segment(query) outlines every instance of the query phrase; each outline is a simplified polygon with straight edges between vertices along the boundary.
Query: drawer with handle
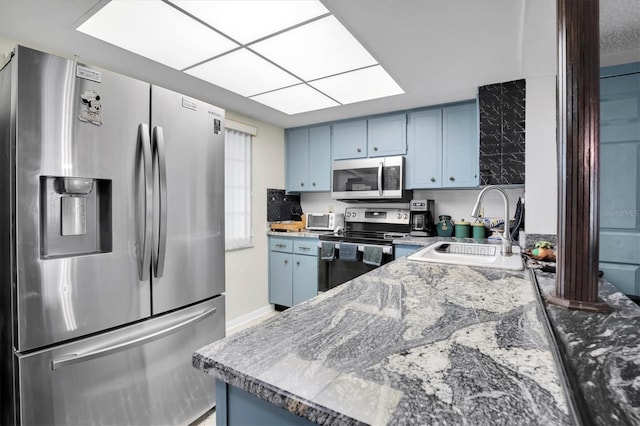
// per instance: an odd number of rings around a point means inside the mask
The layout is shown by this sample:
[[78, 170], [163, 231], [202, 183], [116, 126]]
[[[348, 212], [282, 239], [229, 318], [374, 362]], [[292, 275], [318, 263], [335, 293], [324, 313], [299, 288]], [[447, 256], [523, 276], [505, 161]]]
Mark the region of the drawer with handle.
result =
[[293, 242], [291, 239], [279, 238], [269, 238], [269, 248], [271, 251], [275, 251], [291, 253], [293, 252]]
[[318, 240], [294, 240], [294, 245], [293, 254], [299, 254], [317, 256], [318, 246]]

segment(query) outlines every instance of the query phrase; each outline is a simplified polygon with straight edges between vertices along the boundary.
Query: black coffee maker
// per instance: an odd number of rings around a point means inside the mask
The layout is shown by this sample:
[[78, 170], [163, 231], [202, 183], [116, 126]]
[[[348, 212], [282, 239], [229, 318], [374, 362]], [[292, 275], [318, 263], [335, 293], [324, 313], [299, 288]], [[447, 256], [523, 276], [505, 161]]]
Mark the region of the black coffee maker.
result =
[[410, 201], [410, 222], [411, 226], [410, 235], [415, 236], [435, 236], [435, 229], [433, 217], [434, 211], [434, 200], [414, 200], [416, 199]]

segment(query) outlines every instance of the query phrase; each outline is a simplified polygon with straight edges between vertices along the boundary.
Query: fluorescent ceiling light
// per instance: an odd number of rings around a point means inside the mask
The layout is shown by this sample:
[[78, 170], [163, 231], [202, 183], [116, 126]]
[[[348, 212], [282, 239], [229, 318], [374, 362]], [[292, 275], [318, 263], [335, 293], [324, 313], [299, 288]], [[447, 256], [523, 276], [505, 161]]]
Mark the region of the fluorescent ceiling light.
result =
[[79, 31], [186, 73], [289, 114], [293, 114], [404, 93], [373, 57], [318, 0], [111, 0], [78, 27]]
[[236, 48], [237, 44], [161, 1], [133, 0], [113, 0], [77, 28], [79, 31], [161, 63], [177, 69], [182, 69], [220, 54]]
[[323, 77], [377, 64], [377, 62], [334, 16], [324, 18], [272, 37], [252, 45], [251, 48], [260, 54], [306, 81]]
[[254, 100], [290, 115], [315, 110], [336, 106], [340, 104], [304, 84], [294, 86], [256, 96], [250, 98]]
[[309, 84], [343, 104], [351, 103], [395, 95], [405, 93], [402, 89], [389, 75], [380, 65], [375, 66], [346, 73], [310, 82]]
[[186, 73], [247, 97], [276, 89], [301, 83], [301, 81], [246, 49], [240, 49], [207, 62], [185, 71]]
[[285, 29], [325, 14], [329, 12], [318, 0], [295, 1], [287, 0], [274, 1], [254, 0], [207, 1], [197, 0], [169, 0], [174, 4], [189, 13], [193, 15], [237, 41], [246, 44]]

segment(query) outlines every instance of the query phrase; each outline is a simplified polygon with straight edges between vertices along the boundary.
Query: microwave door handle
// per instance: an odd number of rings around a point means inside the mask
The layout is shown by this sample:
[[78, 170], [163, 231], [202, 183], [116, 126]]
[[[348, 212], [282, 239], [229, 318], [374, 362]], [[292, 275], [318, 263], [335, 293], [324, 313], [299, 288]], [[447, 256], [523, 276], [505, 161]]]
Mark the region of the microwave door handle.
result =
[[383, 174], [383, 169], [384, 163], [382, 162], [380, 162], [378, 168], [378, 177], [377, 175], [378, 183], [378, 188], [379, 196], [382, 196], [383, 194], [383, 189], [382, 185], [383, 181], [383, 177], [382, 172]]

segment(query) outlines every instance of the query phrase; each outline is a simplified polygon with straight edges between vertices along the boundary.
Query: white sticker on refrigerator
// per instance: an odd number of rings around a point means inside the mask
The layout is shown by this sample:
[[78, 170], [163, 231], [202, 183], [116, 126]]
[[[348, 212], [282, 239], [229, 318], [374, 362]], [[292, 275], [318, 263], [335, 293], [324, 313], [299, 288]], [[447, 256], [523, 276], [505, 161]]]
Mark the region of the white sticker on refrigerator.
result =
[[77, 65], [76, 70], [76, 75], [77, 77], [96, 82], [101, 83], [101, 72], [79, 65]]
[[195, 111], [197, 106], [195, 102], [186, 98], [182, 98], [182, 106], [185, 108], [187, 108]]

